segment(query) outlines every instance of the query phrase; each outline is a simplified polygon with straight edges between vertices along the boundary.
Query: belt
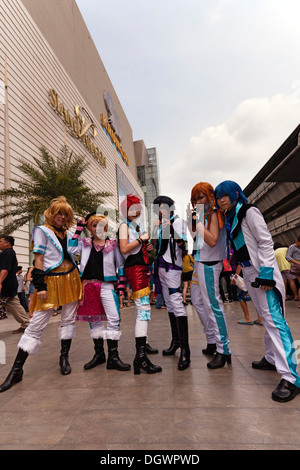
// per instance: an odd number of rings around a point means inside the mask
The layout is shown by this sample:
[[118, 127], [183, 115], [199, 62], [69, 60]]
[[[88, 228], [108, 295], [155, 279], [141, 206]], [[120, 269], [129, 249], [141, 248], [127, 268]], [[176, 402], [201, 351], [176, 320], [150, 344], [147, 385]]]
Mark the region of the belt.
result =
[[252, 264], [250, 260], [247, 261], [241, 262], [239, 262], [239, 265], [242, 267], [247, 267], [252, 266]]
[[55, 276], [66, 275], [72, 272], [76, 269], [78, 269], [77, 266], [74, 265], [73, 267], [68, 270], [64, 272], [50, 272], [45, 275], [47, 276]]

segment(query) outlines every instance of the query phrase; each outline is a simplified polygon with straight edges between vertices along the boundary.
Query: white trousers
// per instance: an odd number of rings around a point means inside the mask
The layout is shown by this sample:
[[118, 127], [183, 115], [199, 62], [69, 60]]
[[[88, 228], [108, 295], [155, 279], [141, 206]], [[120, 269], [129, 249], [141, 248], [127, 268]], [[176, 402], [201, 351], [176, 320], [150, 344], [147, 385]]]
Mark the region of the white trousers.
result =
[[207, 315], [201, 295], [198, 279], [198, 277], [195, 270], [194, 270], [192, 279], [191, 284], [191, 299], [193, 307], [194, 307], [203, 326], [203, 330], [207, 340], [207, 344], [215, 344], [215, 328], [214, 323], [210, 315]]
[[147, 337], [148, 331], [148, 323], [151, 318], [151, 310], [149, 294], [140, 298], [134, 299], [135, 307], [135, 337]]
[[219, 279], [223, 264], [220, 262], [214, 265], [210, 266], [205, 265], [199, 261], [195, 261], [194, 269], [198, 279], [198, 286], [192, 283], [193, 289], [193, 298], [197, 300], [192, 300], [193, 304], [204, 327], [204, 331], [206, 335], [208, 344], [216, 344], [216, 351], [222, 354], [229, 355], [231, 354], [229, 344], [227, 322], [223, 304], [219, 290]]
[[161, 283], [164, 300], [168, 311], [173, 313], [176, 317], [183, 316], [187, 316], [186, 310], [183, 303], [183, 299], [182, 294], [180, 290], [181, 284], [181, 271], [171, 269], [167, 272], [164, 267], [159, 267], [159, 278]]
[[113, 283], [101, 283], [101, 291], [100, 295], [102, 304], [104, 308], [107, 319], [106, 330], [102, 322], [103, 321], [91, 322], [90, 325], [90, 332], [91, 338], [96, 339], [102, 338], [105, 339], [119, 340], [121, 336], [120, 325], [121, 317], [120, 319], [119, 298], [115, 292]]
[[[54, 312], [53, 308], [42, 311], [35, 311], [30, 321], [29, 325], [26, 329], [17, 346], [29, 354], [36, 354], [41, 343], [40, 339], [45, 328]], [[73, 339], [75, 335], [75, 320], [78, 301], [75, 301], [62, 306], [60, 325], [58, 329], [58, 335], [59, 339]]]
[[265, 329], [265, 334], [264, 339], [266, 351], [265, 359], [276, 367], [277, 371], [282, 378], [300, 387], [300, 378], [297, 372], [297, 362], [293, 339], [288, 325], [283, 315], [280, 296], [279, 292], [275, 289], [266, 291], [259, 288], [253, 288], [251, 285], [259, 275], [258, 271], [252, 266], [243, 268], [243, 275], [249, 294], [258, 313], [262, 319], [263, 325]]

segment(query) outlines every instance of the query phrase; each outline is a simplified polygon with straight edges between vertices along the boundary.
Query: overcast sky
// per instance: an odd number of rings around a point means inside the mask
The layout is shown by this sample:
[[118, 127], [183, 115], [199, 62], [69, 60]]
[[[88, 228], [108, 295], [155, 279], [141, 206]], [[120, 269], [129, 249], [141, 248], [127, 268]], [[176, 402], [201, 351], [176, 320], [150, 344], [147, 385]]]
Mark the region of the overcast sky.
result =
[[80, 10], [132, 128], [134, 140], [144, 140], [146, 147], [157, 147], [161, 178], [161, 192], [170, 196], [179, 204], [189, 201], [191, 188], [199, 181], [208, 181], [214, 186], [226, 179], [235, 180], [244, 188], [300, 122], [300, 35], [299, 30], [300, 0], [139, 0], [76, 0]]

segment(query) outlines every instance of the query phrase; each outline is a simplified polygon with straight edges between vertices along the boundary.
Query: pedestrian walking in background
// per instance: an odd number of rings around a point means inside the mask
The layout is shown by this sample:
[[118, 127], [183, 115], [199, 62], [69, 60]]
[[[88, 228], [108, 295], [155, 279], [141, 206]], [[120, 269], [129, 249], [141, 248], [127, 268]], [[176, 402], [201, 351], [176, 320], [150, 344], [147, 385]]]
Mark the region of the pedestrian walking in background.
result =
[[0, 248], [1, 252], [0, 257], [0, 292], [1, 296], [5, 302], [5, 306], [7, 313], [11, 313], [16, 321], [20, 323], [20, 327], [11, 333], [23, 333], [29, 324], [29, 318], [24, 308], [21, 304], [18, 295], [18, 281], [16, 276], [18, 264], [16, 254], [13, 248], [14, 244], [14, 238], [11, 236], [5, 236], [0, 239]]

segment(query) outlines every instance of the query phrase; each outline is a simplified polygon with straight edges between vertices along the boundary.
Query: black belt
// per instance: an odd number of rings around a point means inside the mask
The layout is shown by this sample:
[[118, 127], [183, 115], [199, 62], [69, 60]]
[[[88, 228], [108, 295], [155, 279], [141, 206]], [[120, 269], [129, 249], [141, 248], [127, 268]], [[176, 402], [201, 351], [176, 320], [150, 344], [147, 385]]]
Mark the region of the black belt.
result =
[[55, 276], [66, 275], [72, 272], [76, 269], [77, 269], [77, 266], [73, 266], [72, 268], [67, 271], [63, 272], [51, 272], [46, 274], [46, 276]]
[[252, 266], [252, 264], [250, 260], [248, 260], [246, 261], [237, 263], [242, 267], [247, 267]]
[[213, 266], [221, 262], [222, 261], [200, 261], [201, 263], [207, 266]]

